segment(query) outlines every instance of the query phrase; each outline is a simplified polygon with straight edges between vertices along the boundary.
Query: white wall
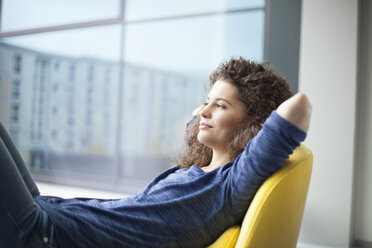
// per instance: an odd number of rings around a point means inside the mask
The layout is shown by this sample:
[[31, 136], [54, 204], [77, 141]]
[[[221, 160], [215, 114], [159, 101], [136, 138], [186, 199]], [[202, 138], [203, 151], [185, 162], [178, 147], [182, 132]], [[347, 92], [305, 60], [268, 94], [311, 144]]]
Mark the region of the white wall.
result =
[[372, 243], [372, 162], [372, 74], [372, 1], [368, 0], [363, 0], [360, 7], [361, 23], [360, 35], [359, 62], [358, 66], [359, 70], [358, 106], [357, 133], [356, 154], [357, 158], [356, 162], [355, 199], [354, 214], [355, 212], [354, 233], [355, 239], [370, 242]]
[[306, 93], [311, 99], [313, 106], [313, 114], [311, 126], [307, 140], [305, 144], [311, 148], [314, 154], [314, 163], [311, 183], [301, 231], [299, 241], [304, 248], [306, 244], [317, 245], [327, 247], [348, 247], [351, 233], [353, 175], [356, 104], [357, 68], [357, 46], [358, 0], [303, 0], [301, 33], [299, 90]]

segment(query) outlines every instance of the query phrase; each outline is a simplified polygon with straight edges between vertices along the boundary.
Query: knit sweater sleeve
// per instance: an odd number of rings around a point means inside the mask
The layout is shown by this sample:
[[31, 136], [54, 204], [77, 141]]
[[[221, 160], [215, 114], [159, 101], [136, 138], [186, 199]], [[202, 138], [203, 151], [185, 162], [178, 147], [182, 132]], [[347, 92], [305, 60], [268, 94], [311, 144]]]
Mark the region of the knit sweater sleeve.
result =
[[273, 111], [269, 118], [267, 118], [262, 128], [256, 136], [250, 140], [245, 149], [234, 161], [229, 174], [229, 178], [228, 182], [231, 195], [232, 203], [236, 204], [243, 201], [246, 203], [251, 201], [256, 191], [265, 180], [278, 169], [300, 143], [306, 138], [306, 133], [283, 118], [275, 111]]

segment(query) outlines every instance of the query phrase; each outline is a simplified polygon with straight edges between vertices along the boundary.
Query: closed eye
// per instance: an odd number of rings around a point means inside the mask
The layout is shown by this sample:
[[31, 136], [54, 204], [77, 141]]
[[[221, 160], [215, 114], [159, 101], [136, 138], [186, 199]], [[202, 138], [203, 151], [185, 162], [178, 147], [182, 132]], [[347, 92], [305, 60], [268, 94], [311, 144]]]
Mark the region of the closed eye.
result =
[[[222, 104], [214, 103], [216, 104], [214, 104], [216, 108], [225, 109], [226, 109], [226, 106]], [[203, 107], [207, 106], [209, 103], [208, 102], [204, 102], [203, 105]]]

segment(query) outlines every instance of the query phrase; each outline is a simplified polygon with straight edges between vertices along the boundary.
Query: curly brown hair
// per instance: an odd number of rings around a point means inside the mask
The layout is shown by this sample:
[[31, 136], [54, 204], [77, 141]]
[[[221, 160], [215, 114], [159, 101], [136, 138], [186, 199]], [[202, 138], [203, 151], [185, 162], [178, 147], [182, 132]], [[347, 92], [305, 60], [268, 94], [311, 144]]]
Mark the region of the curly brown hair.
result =
[[[281, 76], [273, 71], [268, 63], [257, 63], [241, 57], [237, 59], [233, 58], [226, 62], [222, 62], [219, 66], [210, 76], [210, 86], [213, 86], [216, 81], [221, 80], [225, 81], [238, 88], [236, 98], [242, 102], [245, 107], [244, 120], [234, 134], [234, 138], [225, 146], [230, 155], [231, 161], [235, 159], [244, 149], [247, 143], [258, 133], [267, 117], [284, 101], [293, 95], [285, 79]], [[212, 158], [212, 149], [199, 142], [197, 138], [199, 130], [200, 114], [187, 128], [185, 136], [186, 140], [187, 148], [178, 158], [177, 163], [180, 168], [188, 168], [194, 164], [200, 167], [208, 166]]]

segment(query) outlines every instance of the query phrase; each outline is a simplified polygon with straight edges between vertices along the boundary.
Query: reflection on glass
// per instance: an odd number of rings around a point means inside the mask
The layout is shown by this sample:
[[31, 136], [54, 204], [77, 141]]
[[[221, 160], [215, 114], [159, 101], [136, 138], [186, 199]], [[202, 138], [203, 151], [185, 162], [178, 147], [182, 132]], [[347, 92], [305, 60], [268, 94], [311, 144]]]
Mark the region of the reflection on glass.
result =
[[30, 1], [26, 0], [3, 0], [1, 24], [2, 32], [41, 27], [88, 21], [111, 18], [116, 18], [119, 13], [120, 0], [100, 0], [78, 1], [72, 0], [56, 1], [34, 0]]
[[[2, 40], [0, 44], [0, 89], [6, 89], [0, 96], [0, 119], [10, 131], [32, 171], [43, 174], [84, 178], [112, 178], [114, 174], [117, 115], [118, 108], [119, 62], [115, 58], [120, 52], [118, 34], [111, 36], [99, 36], [103, 33], [108, 34], [117, 29], [109, 27], [104, 33], [102, 28], [79, 32], [73, 31], [39, 35]], [[110, 59], [100, 55], [96, 51], [101, 49], [105, 51], [105, 46], [111, 46], [112, 54], [117, 53]], [[65, 42], [66, 46], [57, 48], [54, 42], [57, 36]], [[95, 32], [97, 37], [90, 39]], [[58, 53], [52, 49], [60, 49]]]

